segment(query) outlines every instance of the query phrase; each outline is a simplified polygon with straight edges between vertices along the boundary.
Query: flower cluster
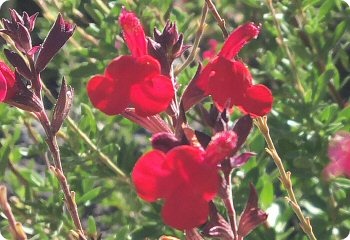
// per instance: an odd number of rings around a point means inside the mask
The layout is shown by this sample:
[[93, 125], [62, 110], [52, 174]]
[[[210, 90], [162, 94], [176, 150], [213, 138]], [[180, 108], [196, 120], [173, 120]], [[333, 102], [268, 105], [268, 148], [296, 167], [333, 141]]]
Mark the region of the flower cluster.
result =
[[[111, 61], [106, 68], [104, 74], [93, 76], [88, 83], [87, 89], [90, 100], [95, 107], [109, 115], [121, 114], [125, 117], [139, 124], [154, 134], [152, 138], [152, 145], [154, 149], [140, 157], [132, 172], [132, 179], [138, 194], [144, 201], [153, 202], [161, 198], [164, 202], [161, 215], [165, 223], [172, 227], [182, 230], [189, 230], [204, 224], [208, 230], [206, 236], [215, 236], [211, 229], [222, 225], [220, 234], [243, 237], [266, 219], [267, 215], [258, 208], [257, 195], [253, 187], [245, 210], [242, 214], [238, 229], [232, 230], [230, 225], [217, 213], [212, 213], [214, 197], [222, 197], [228, 203], [231, 193], [231, 186], [227, 179], [231, 177], [232, 170], [246, 163], [253, 153], [236, 154], [246, 139], [252, 126], [252, 117], [267, 115], [271, 111], [273, 98], [269, 89], [262, 85], [254, 85], [249, 71], [242, 61], [234, 59], [242, 47], [260, 33], [260, 27], [250, 22], [236, 29], [228, 38], [217, 56], [212, 52], [212, 58], [207, 66], [199, 69], [182, 96], [179, 105], [177, 99], [177, 85], [173, 70], [173, 62], [189, 47], [183, 44], [183, 35], [178, 33], [175, 23], [167, 22], [163, 31], [154, 30], [154, 39], [146, 36], [140, 21], [135, 14], [123, 8], [119, 18], [119, 23], [122, 29], [125, 42], [131, 52], [131, 56], [120, 56]], [[215, 132], [212, 137], [184, 125], [186, 118], [185, 112], [195, 104], [211, 94], [215, 105], [213, 111], [207, 112], [208, 126]], [[231, 130], [228, 126], [228, 114], [234, 105], [249, 115], [241, 118]], [[159, 114], [164, 111], [172, 117], [172, 124], [162, 119]]]

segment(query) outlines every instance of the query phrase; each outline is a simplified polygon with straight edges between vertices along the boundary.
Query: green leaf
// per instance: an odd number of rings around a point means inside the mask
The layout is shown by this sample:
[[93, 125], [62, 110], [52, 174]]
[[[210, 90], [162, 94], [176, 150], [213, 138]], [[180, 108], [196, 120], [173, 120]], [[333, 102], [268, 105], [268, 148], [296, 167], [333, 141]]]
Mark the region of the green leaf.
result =
[[102, 188], [101, 187], [97, 187], [86, 193], [84, 195], [77, 199], [77, 201], [76, 201], [78, 205], [82, 203], [85, 203], [92, 200], [97, 197], [100, 193]]
[[97, 233], [96, 223], [94, 218], [93, 216], [89, 216], [87, 226], [87, 230], [89, 234], [93, 235]]
[[335, 45], [344, 34], [348, 26], [348, 22], [345, 20], [341, 22], [340, 22], [337, 26], [333, 34], [332, 43], [332, 45]]
[[350, 189], [350, 179], [345, 178], [341, 178], [339, 177], [335, 179], [334, 178], [333, 182], [335, 185], [341, 188], [348, 189]]
[[326, 15], [330, 12], [333, 7], [335, 3], [335, 1], [333, 0], [326, 0], [321, 6], [318, 13], [317, 17], [318, 21], [319, 21], [326, 17]]
[[97, 131], [97, 126], [95, 117], [91, 109], [91, 107], [84, 103], [81, 103], [81, 115], [83, 116], [78, 126], [88, 134], [92, 136], [89, 137], [94, 137]]
[[270, 206], [274, 199], [274, 191], [272, 182], [270, 178], [269, 177], [265, 177], [263, 182], [263, 186], [259, 196], [259, 203], [261, 203], [263, 208], [267, 208]]

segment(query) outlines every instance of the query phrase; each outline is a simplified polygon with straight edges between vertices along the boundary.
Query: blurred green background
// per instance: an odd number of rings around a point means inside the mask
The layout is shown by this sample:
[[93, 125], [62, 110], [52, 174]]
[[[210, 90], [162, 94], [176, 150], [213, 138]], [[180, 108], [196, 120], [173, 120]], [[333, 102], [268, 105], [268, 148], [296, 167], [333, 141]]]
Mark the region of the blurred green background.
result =
[[[241, 51], [239, 56], [250, 68], [255, 81], [269, 86], [275, 98], [273, 112], [268, 116], [273, 140], [287, 170], [291, 171], [296, 195], [305, 214], [311, 217], [315, 235], [320, 239], [344, 239], [350, 232], [350, 180], [341, 177], [326, 182], [321, 173], [328, 163], [327, 148], [330, 137], [339, 130], [350, 131], [350, 109], [349, 105], [350, 89], [350, 8], [344, 0], [316, 0], [274, 1], [272, 9], [268, 1], [252, 0], [218, 0], [214, 2], [229, 31], [245, 22], [251, 21], [263, 24], [261, 34]], [[162, 30], [167, 19], [175, 21], [180, 32], [184, 34], [184, 44], [193, 44], [204, 1], [136, 0], [109, 1], [105, 0], [19, 0], [5, 2], [1, 7], [1, 17], [8, 18], [8, 8], [31, 13], [40, 12], [32, 38], [37, 45], [42, 42], [59, 12], [69, 21], [74, 22], [78, 27], [72, 39], [42, 74], [42, 79], [56, 96], [63, 75], [75, 89], [74, 105], [70, 115], [79, 127], [103, 153], [128, 175], [139, 156], [150, 148], [149, 133], [120, 116], [109, 117], [93, 108], [88, 99], [85, 88], [87, 82], [92, 75], [102, 73], [109, 62], [118, 55], [129, 53], [122, 41], [120, 28], [117, 21], [122, 6], [137, 13], [143, 24], [147, 35], [151, 36], [154, 26]], [[148, 204], [138, 199], [131, 184], [101, 162], [101, 156], [94, 151], [69, 124], [65, 124], [61, 132], [60, 142], [63, 166], [72, 189], [77, 192], [77, 202], [84, 227], [92, 237], [102, 233], [102, 239], [156, 239], [165, 234], [176, 236], [183, 239], [182, 233], [166, 227], [162, 222], [160, 216], [161, 203]], [[63, 205], [63, 195], [54, 176], [46, 169], [45, 158], [47, 149], [40, 126], [30, 115], [0, 103], [0, 181], [9, 187], [12, 208], [16, 217], [24, 226], [30, 239], [66, 239], [73, 224]], [[286, 194], [278, 178], [278, 171], [265, 151], [264, 139], [255, 128], [244, 148], [258, 154], [243, 167], [235, 172], [233, 194], [237, 212], [241, 212], [246, 202], [250, 181], [257, 187], [261, 208], [270, 214], [269, 221], [249, 235], [246, 239], [307, 239], [298, 224], [298, 220], [284, 199]], [[178, 76], [178, 82], [183, 86], [191, 80], [202, 57], [201, 53], [209, 48], [209, 39], [216, 39], [221, 45], [224, 40], [216, 21], [209, 12], [205, 30], [195, 62]], [[0, 214], [0, 233], [6, 238], [10, 238], [7, 220]], [[46, 98], [47, 109], [52, 110], [52, 105]], [[10, 48], [0, 39], [1, 48]], [[0, 59], [5, 60], [1, 50]], [[197, 123], [194, 118], [189, 125]]]

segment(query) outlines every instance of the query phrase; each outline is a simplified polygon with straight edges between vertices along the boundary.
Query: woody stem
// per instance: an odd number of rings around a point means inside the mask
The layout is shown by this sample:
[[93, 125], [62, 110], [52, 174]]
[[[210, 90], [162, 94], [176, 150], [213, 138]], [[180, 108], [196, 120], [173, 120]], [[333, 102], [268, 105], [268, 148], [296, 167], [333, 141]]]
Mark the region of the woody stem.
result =
[[55, 167], [49, 167], [55, 174], [59, 182], [64, 195], [67, 208], [71, 216], [75, 226], [77, 229], [81, 237], [86, 240], [79, 216], [78, 209], [75, 200], [75, 192], [70, 190], [67, 180], [66, 176], [64, 174], [62, 167], [59, 147], [58, 146], [56, 135], [51, 131], [51, 127], [50, 122], [47, 115], [44, 110], [36, 114], [43, 127], [45, 131], [47, 138], [47, 143], [53, 158], [54, 164]]
[[226, 28], [225, 24], [225, 20], [222, 18], [221, 17], [212, 1], [210, 0], [205, 0], [206, 4], [207, 5], [209, 9], [212, 13], [220, 28], [225, 38], [226, 38], [230, 35], [229, 34]]
[[299, 219], [301, 227], [310, 240], [317, 240], [312, 230], [311, 223], [309, 217], [304, 217], [300, 207], [296, 199], [292, 184], [291, 177], [291, 172], [286, 172], [281, 159], [278, 154], [270, 135], [269, 130], [267, 123], [267, 116], [257, 118], [254, 122], [264, 137], [268, 147], [266, 150], [273, 160], [279, 171], [280, 175], [280, 179], [283, 185], [287, 192], [288, 196], [286, 199]]

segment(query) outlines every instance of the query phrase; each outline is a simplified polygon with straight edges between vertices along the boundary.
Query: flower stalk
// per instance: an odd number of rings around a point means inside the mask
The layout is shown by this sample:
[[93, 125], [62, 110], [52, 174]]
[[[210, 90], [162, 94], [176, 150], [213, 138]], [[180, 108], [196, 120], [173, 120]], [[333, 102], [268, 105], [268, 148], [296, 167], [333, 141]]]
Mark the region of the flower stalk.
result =
[[280, 175], [280, 179], [283, 185], [287, 192], [288, 196], [286, 199], [299, 219], [301, 227], [310, 240], [315, 240], [317, 239], [314, 234], [312, 228], [311, 222], [309, 217], [304, 216], [298, 203], [294, 193], [291, 178], [291, 172], [285, 170], [284, 166], [281, 159], [278, 154], [270, 135], [266, 116], [263, 117], [255, 118], [254, 122], [262, 134], [266, 142], [268, 147], [266, 149], [267, 153], [271, 156], [279, 171]]
[[194, 59], [196, 55], [199, 44], [205, 28], [205, 22], [208, 10], [208, 7], [205, 3], [202, 9], [202, 14], [198, 29], [197, 30], [196, 35], [193, 46], [191, 52], [188, 57], [185, 61], [179, 68], [175, 70], [174, 75], [176, 76], [184, 70]]
[[212, 1], [210, 0], [205, 0], [206, 4], [207, 5], [209, 9], [212, 13], [220, 28], [225, 38], [226, 38], [230, 35], [229, 34], [226, 28], [225, 24], [225, 20], [222, 18], [221, 17]]
[[8, 221], [10, 226], [11, 233], [14, 238], [14, 239], [21, 240], [26, 240], [27, 238], [26, 234], [24, 231], [21, 223], [16, 221], [16, 220], [12, 212], [11, 206], [9, 204], [7, 200], [7, 190], [6, 186], [2, 185], [0, 185], [0, 207], [7, 218]]

